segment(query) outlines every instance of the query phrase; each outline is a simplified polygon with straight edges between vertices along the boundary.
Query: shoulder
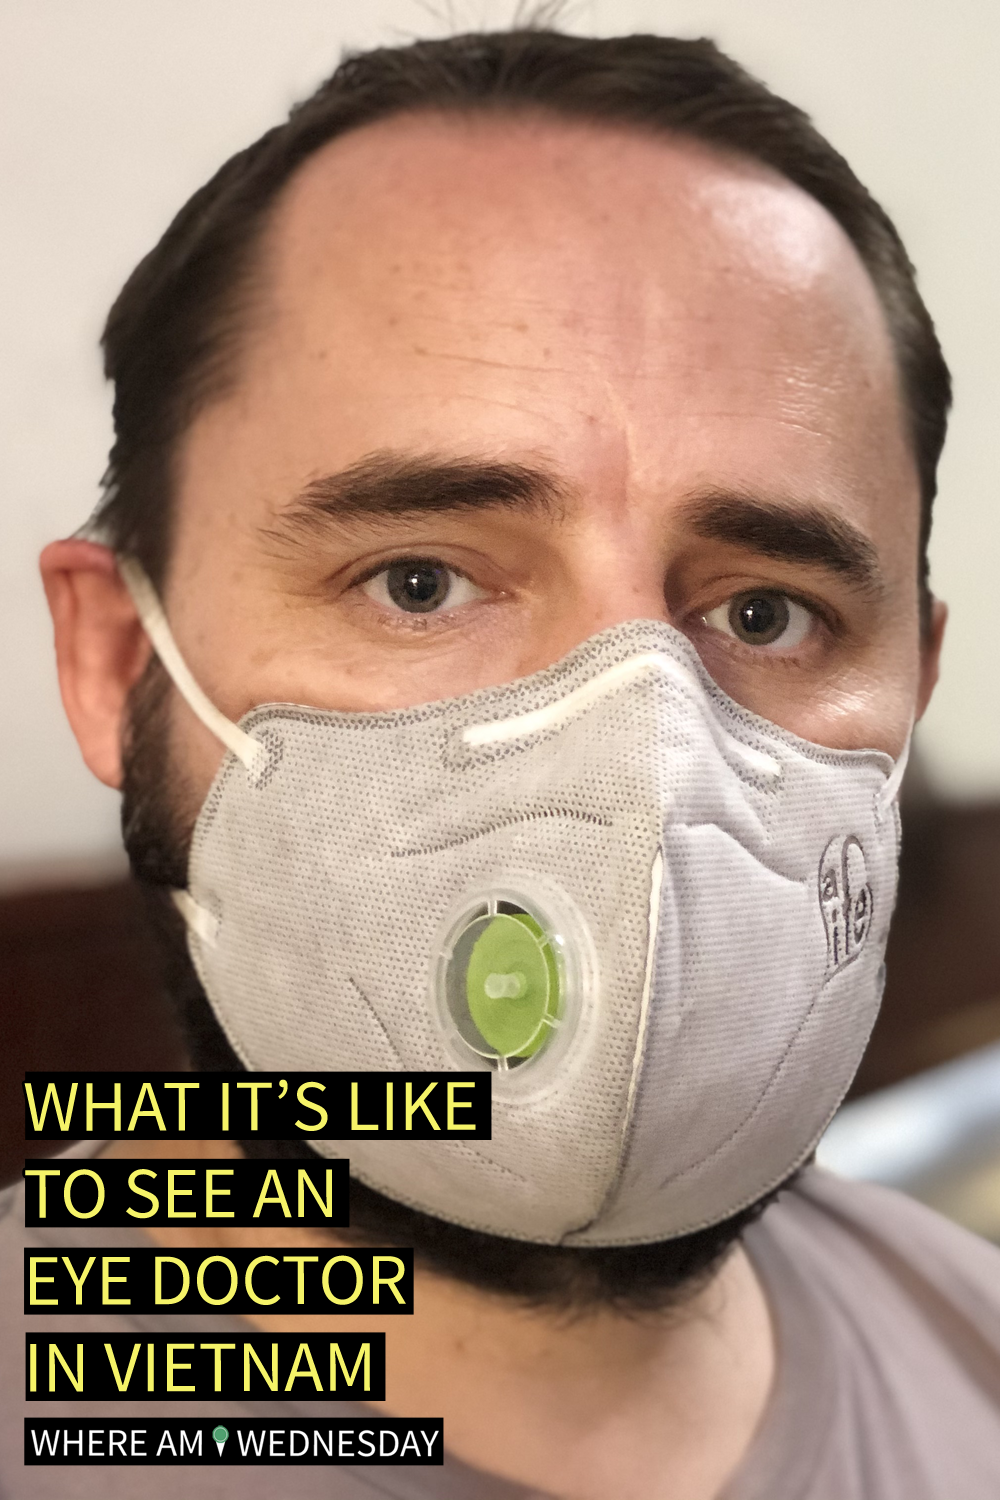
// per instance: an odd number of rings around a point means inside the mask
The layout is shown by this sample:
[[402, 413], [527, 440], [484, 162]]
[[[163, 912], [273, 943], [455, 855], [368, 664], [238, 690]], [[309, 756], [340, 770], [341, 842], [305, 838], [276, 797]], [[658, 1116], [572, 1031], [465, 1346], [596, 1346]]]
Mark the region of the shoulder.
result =
[[[17, 1182], [0, 1191], [0, 1266], [4, 1267], [11, 1256], [20, 1256], [21, 1249], [27, 1244], [24, 1217], [24, 1187], [22, 1182]], [[0, 1269], [0, 1281], [5, 1286], [11, 1285]], [[0, 1302], [4, 1306], [11, 1299], [4, 1297]]]
[[886, 1188], [843, 1180], [812, 1167], [747, 1232], [743, 1242], [765, 1290], [775, 1328], [779, 1364], [767, 1419], [727, 1500], [768, 1500], [776, 1493], [845, 1500], [979, 1500], [1000, 1494], [1000, 1251], [911, 1199]]
[[813, 1166], [802, 1173], [791, 1190], [772, 1207], [759, 1228], [779, 1242], [821, 1283], [832, 1277], [839, 1285], [853, 1284], [874, 1291], [888, 1283], [904, 1289], [909, 1300], [925, 1305], [950, 1305], [956, 1317], [971, 1317], [992, 1339], [1000, 1356], [1000, 1249], [902, 1193], [870, 1183], [849, 1181]]
[[830, 1402], [839, 1409], [858, 1443], [884, 1444], [894, 1426], [900, 1450], [921, 1448], [933, 1433], [943, 1443], [949, 1426], [964, 1433], [982, 1452], [990, 1451], [1000, 1495], [1000, 1249], [899, 1192], [872, 1184], [846, 1181], [822, 1169], [809, 1168], [746, 1235], [746, 1248], [765, 1287], [789, 1378], [823, 1379]]
[[[0, 1256], [5, 1258], [13, 1253], [20, 1257], [23, 1248], [39, 1248], [45, 1245], [47, 1236], [46, 1231], [27, 1228], [25, 1222], [25, 1181], [23, 1177], [0, 1191]], [[93, 1158], [99, 1155], [107, 1143], [102, 1140], [77, 1141], [62, 1151], [51, 1156], [30, 1158], [25, 1160], [25, 1170], [45, 1174], [45, 1170], [64, 1162], [78, 1162], [82, 1168]], [[56, 1239], [62, 1241], [74, 1232], [64, 1230], [56, 1233]]]

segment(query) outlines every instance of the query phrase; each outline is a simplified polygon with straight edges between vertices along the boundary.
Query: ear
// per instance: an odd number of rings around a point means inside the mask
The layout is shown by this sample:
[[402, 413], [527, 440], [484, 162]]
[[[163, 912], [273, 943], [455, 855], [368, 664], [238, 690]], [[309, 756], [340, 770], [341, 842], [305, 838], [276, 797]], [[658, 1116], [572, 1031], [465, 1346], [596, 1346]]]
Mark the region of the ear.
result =
[[922, 717], [928, 705], [939, 675], [941, 649], [948, 616], [948, 606], [943, 602], [932, 597], [930, 629], [921, 645], [921, 656], [916, 715], [917, 720]]
[[128, 694], [147, 666], [151, 648], [129, 594], [120, 577], [112, 550], [92, 542], [73, 539], [51, 543], [41, 554], [40, 567], [54, 626], [57, 665], [63, 705], [88, 767], [102, 782], [116, 789], [122, 781], [121, 748]]

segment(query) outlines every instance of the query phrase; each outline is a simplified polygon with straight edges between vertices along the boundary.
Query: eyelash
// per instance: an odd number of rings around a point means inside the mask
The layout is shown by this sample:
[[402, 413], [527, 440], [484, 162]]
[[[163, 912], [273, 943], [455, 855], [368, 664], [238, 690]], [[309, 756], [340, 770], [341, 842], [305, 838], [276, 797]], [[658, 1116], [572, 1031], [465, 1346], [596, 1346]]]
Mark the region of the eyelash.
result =
[[[762, 586], [758, 589], [741, 589], [710, 610], [697, 613], [695, 617], [703, 627], [712, 632], [724, 649], [741, 654], [762, 665], [762, 659], [772, 666], [791, 665], [802, 646], [808, 646], [816, 628], [824, 628], [838, 635], [838, 621], [830, 618], [830, 611], [815, 601], [805, 599], [777, 588]], [[731, 607], [739, 598], [752, 599], [755, 595], [783, 600], [790, 606], [808, 612], [810, 622], [805, 634], [791, 646], [783, 647], [777, 642], [769, 649], [771, 643], [757, 644], [741, 639], [731, 630], [710, 623], [710, 616]], [[475, 600], [463, 600], [446, 608], [406, 610], [393, 602], [373, 599], [383, 618], [383, 623], [391, 628], [421, 632], [445, 626], [449, 616]], [[403, 554], [378, 561], [352, 583], [350, 590], [367, 593], [366, 585], [405, 563], [445, 570], [453, 579], [462, 580], [483, 597], [487, 592], [478, 585], [461, 569], [437, 557], [419, 554]]]
[[[468, 585], [475, 595], [484, 597], [487, 591], [479, 586], [461, 569], [435, 556], [417, 554], [403, 554], [396, 557], [382, 560], [353, 582], [352, 589], [367, 594], [383, 614], [384, 622], [395, 628], [412, 629], [423, 631], [434, 627], [433, 621], [441, 627], [450, 615], [462, 609], [466, 603], [474, 602], [474, 597], [453, 603], [446, 607], [449, 598], [456, 590], [456, 583]], [[391, 598], [391, 590], [388, 582], [384, 583], [381, 591], [390, 597], [379, 600], [367, 586], [405, 564], [411, 564], [414, 570], [441, 570], [449, 576], [448, 590], [441, 602], [442, 607], [407, 610]]]
[[[803, 657], [813, 646], [822, 646], [824, 634], [828, 641], [843, 639], [845, 627], [839, 615], [825, 603], [812, 599], [808, 599], [774, 587], [762, 587], [758, 589], [742, 589], [730, 595], [720, 604], [707, 611], [699, 611], [696, 618], [703, 634], [710, 633], [716, 648], [739, 657], [744, 662], [769, 669], [790, 669], [803, 664]], [[773, 646], [753, 644], [741, 639], [734, 633], [711, 625], [708, 617], [718, 610], [731, 608], [735, 601], [756, 596], [768, 596], [782, 599], [789, 604], [807, 612], [810, 618], [809, 626], [802, 638], [791, 646], [783, 646], [777, 641]]]
[[[816, 619], [815, 613], [804, 604], [777, 590], [742, 591], [731, 596], [702, 617], [705, 625], [754, 651], [773, 655], [794, 651], [812, 634]], [[759, 641], [752, 638], [752, 621], [758, 622], [754, 628], [760, 636]], [[763, 610], [755, 610], [754, 606], [764, 606]]]

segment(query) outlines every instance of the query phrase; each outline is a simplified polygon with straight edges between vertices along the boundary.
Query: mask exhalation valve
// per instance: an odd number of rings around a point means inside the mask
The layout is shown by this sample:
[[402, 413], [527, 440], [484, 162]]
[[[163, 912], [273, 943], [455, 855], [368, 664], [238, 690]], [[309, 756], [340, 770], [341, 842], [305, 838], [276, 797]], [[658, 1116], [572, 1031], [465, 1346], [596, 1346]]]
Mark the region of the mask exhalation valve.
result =
[[512, 901], [496, 899], [480, 902], [457, 923], [442, 959], [444, 998], [449, 1019], [465, 1046], [500, 1070], [519, 1066], [542, 1050], [552, 1038], [562, 1019], [563, 978], [559, 939], [531, 912]]

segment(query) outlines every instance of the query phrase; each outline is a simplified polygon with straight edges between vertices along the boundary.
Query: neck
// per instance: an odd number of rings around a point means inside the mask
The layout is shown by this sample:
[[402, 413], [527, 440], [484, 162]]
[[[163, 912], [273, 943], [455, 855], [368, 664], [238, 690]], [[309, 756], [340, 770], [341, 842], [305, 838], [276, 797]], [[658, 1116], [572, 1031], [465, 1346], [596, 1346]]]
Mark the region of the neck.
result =
[[[413, 1316], [365, 1318], [365, 1331], [387, 1333], [387, 1401], [373, 1404], [389, 1415], [443, 1418], [449, 1453], [502, 1478], [572, 1500], [713, 1500], [739, 1464], [761, 1419], [773, 1376], [774, 1345], [766, 1301], [747, 1256], [737, 1247], [712, 1279], [679, 1308], [666, 1313], [629, 1314], [607, 1309], [577, 1313], [531, 1308], [419, 1269], [415, 1272]], [[335, 1238], [325, 1230], [149, 1229], [156, 1241], [171, 1246], [328, 1248]], [[237, 1157], [240, 1152], [229, 1142], [168, 1143], [111, 1146], [108, 1155]], [[357, 1331], [357, 1320], [342, 1316], [262, 1316], [249, 1320], [265, 1331], [289, 1330], [324, 1334]]]

